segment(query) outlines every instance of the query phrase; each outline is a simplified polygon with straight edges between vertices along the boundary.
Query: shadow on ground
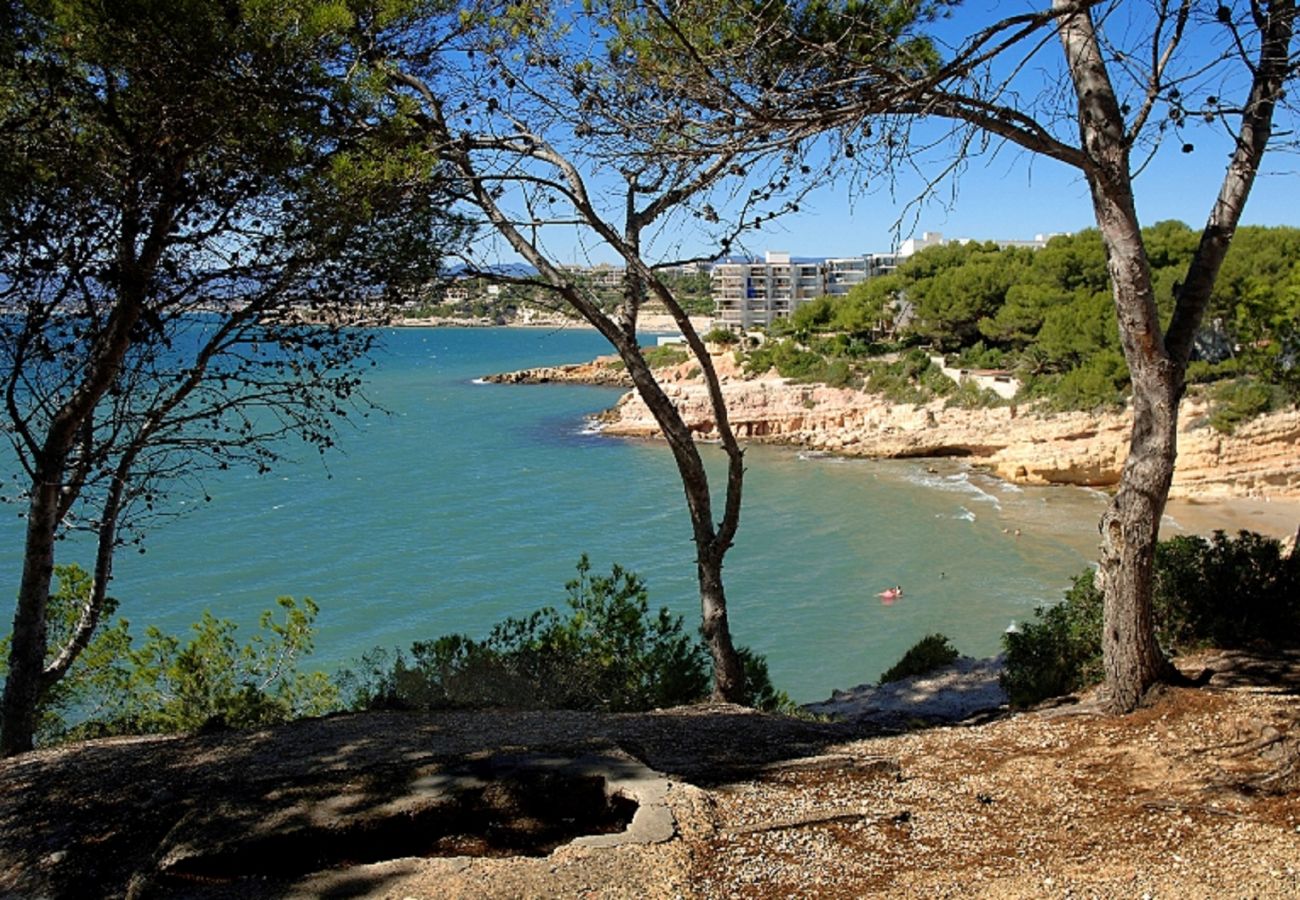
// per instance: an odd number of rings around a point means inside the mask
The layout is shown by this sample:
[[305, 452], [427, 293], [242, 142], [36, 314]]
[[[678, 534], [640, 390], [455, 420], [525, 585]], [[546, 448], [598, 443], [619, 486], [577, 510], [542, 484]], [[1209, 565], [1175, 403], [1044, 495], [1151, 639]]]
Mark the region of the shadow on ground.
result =
[[[859, 734], [847, 726], [765, 715], [730, 705], [707, 705], [645, 714], [611, 715], [565, 711], [412, 713], [386, 712], [337, 716], [258, 731], [176, 737], [112, 739], [35, 753], [0, 763], [0, 891], [15, 896], [246, 896], [254, 880], [263, 894], [307, 872], [414, 856], [542, 855], [577, 836], [624, 829], [634, 811], [607, 797], [603, 781], [536, 762], [599, 757], [604, 768], [641, 764], [669, 777], [705, 786], [751, 777], [765, 767], [811, 756]], [[381, 890], [373, 873], [360, 880], [337, 878], [334, 889], [357, 896]]]

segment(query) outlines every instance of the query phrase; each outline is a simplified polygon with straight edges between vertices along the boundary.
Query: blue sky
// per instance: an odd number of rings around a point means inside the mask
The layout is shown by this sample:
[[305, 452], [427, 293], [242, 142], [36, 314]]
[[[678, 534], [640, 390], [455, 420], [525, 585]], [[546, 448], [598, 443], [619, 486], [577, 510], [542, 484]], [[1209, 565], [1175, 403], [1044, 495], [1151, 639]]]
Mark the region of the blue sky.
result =
[[[993, 145], [969, 160], [957, 177], [945, 180], [926, 203], [914, 204], [928, 178], [936, 178], [952, 155], [941, 148], [915, 160], [911, 170], [894, 173], [892, 182], [864, 191], [847, 179], [821, 187], [800, 202], [800, 213], [786, 215], [749, 235], [733, 251], [760, 255], [767, 249], [788, 251], [797, 256], [842, 256], [889, 251], [898, 240], [927, 231], [974, 239], [1030, 239], [1036, 235], [1077, 231], [1095, 225], [1087, 186], [1078, 170], [1009, 145]], [[1145, 225], [1175, 218], [1197, 229], [1205, 222], [1224, 174], [1232, 144], [1219, 125], [1200, 125], [1176, 133], [1171, 128], [1152, 161], [1143, 166], [1135, 184], [1139, 216]], [[1295, 153], [1278, 151], [1269, 155], [1245, 210], [1242, 224], [1299, 225], [1300, 186]], [[1043, 6], [1040, 2], [972, 0], [957, 7], [951, 17], [935, 26], [932, 33], [950, 48], [997, 18]], [[1038, 52], [1017, 71], [1011, 87], [1023, 98], [1037, 97], [1060, 77], [1061, 51], [1049, 34]], [[668, 256], [713, 255], [717, 246], [694, 232], [695, 223], [688, 219], [675, 221], [646, 252], [652, 262]], [[552, 256], [566, 263], [622, 262], [613, 251], [571, 231], [548, 229], [547, 244]], [[1227, 38], [1208, 5], [1208, 17], [1189, 28], [1179, 63], [1189, 72], [1211, 57]], [[1149, 25], [1147, 4], [1113, 0], [1098, 7], [1108, 34], [1141, 40]], [[1184, 95], [1219, 93], [1227, 100], [1245, 95], [1238, 84], [1217, 75], [1184, 84]], [[1078, 138], [1069, 98], [1056, 125], [1058, 135], [1072, 143]], [[1293, 113], [1279, 109], [1278, 130], [1297, 128]], [[920, 134], [940, 135], [948, 126], [928, 123], [919, 127]], [[1122, 98], [1132, 99], [1136, 85], [1116, 80]], [[1159, 110], [1148, 125], [1151, 132], [1163, 115]], [[1006, 65], [1023, 62], [1022, 55], [1013, 55]], [[1181, 152], [1184, 142], [1195, 145], [1192, 153]], [[1117, 66], [1112, 66], [1112, 77], [1123, 78]], [[503, 252], [499, 258], [512, 261], [517, 257]]]
[[[1073, 232], [1095, 225], [1087, 184], [1077, 170], [1045, 157], [1038, 157], [1008, 145], [971, 160], [965, 171], [918, 211], [906, 209], [924, 185], [916, 174], [900, 174], [896, 188], [851, 196], [846, 185], [824, 188], [802, 206], [807, 211], [781, 220], [759, 241], [750, 240], [748, 249], [787, 249], [797, 255], [828, 256], [887, 251], [893, 246], [895, 224], [905, 212], [901, 237], [938, 230], [948, 237], [1027, 239], [1041, 233]], [[1198, 229], [1205, 222], [1223, 177], [1232, 146], [1217, 128], [1203, 126], [1179, 135], [1170, 134], [1153, 161], [1140, 172], [1135, 185], [1138, 213], [1145, 225], [1174, 218]], [[1243, 214], [1243, 224], [1300, 226], [1300, 166], [1294, 151], [1269, 154]], [[951, 47], [1003, 17], [1044, 7], [1044, 2], [967, 0], [930, 32]], [[1129, 1], [1100, 4], [1104, 34], [1143, 35], [1149, 32], [1149, 4]], [[1209, 58], [1227, 39], [1218, 23], [1193, 20], [1184, 37], [1184, 71]], [[1056, 40], [1049, 40], [1017, 77], [1014, 88], [1027, 95], [1058, 75], [1062, 56]], [[1278, 130], [1296, 129], [1298, 123], [1288, 110], [1278, 109]], [[938, 157], [920, 163], [920, 169], [932, 177], [943, 167]], [[1072, 121], [1064, 126], [1063, 138], [1075, 138]], [[1181, 152], [1184, 140], [1194, 145], [1192, 153]], [[1231, 95], [1228, 86], [1218, 83], [1225, 97]], [[1244, 13], [1244, 3], [1229, 3]]]
[[[984, 239], [1029, 239], [1040, 233], [1072, 232], [1095, 226], [1089, 191], [1079, 172], [1056, 161], [1007, 147], [991, 158], [974, 159], [956, 181], [954, 198], [947, 189], [904, 220], [902, 238], [923, 231], [941, 231], [945, 236]], [[889, 251], [893, 242], [893, 226], [922, 185], [917, 177], [902, 176], [893, 193], [883, 190], [851, 196], [846, 184], [824, 188], [808, 199], [799, 214], [786, 217], [759, 237], [746, 238], [749, 250], [782, 249], [804, 256], [830, 256]], [[1168, 147], [1139, 177], [1135, 185], [1139, 215], [1145, 224], [1176, 218], [1197, 229], [1205, 223], [1226, 168], [1227, 154], [1208, 148], [1187, 155]], [[1300, 184], [1294, 155], [1279, 153], [1266, 159], [1265, 174], [1257, 181], [1243, 216], [1243, 224], [1300, 225]]]

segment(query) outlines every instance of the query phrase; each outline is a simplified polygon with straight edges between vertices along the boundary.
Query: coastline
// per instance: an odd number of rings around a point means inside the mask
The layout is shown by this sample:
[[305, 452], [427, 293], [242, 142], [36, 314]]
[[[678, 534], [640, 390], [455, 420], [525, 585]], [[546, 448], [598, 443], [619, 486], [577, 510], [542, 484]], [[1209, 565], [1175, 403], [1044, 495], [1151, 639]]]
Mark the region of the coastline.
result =
[[[470, 318], [449, 317], [411, 318], [401, 318], [385, 323], [386, 327], [432, 328], [436, 327], [459, 328], [522, 328], [552, 330], [567, 329], [596, 330], [594, 326], [584, 319], [555, 315], [532, 317], [526, 320], [517, 319], [500, 321], [484, 317]], [[657, 334], [677, 333], [679, 330], [674, 319], [667, 314], [642, 314], [638, 320], [638, 331], [646, 333]], [[706, 316], [691, 316], [690, 320], [699, 335], [706, 334], [712, 320]]]
[[[1013, 407], [968, 410], [944, 407], [942, 400], [920, 405], [896, 404], [860, 390], [794, 383], [775, 375], [745, 376], [729, 352], [714, 356], [734, 433], [744, 442], [784, 445], [845, 457], [959, 460], [1011, 484], [1082, 486], [1108, 491], [1118, 483], [1126, 455], [1132, 419], [1127, 412], [1042, 414]], [[1300, 516], [1300, 411], [1275, 412], [1243, 424], [1234, 435], [1223, 435], [1208, 426], [1208, 408], [1203, 402], [1187, 399], [1180, 414], [1179, 458], [1166, 512], [1166, 527], [1177, 533], [1250, 530], [1282, 539], [1295, 537]], [[698, 438], [708, 440], [717, 436], [705, 387], [689, 363], [657, 370], [662, 384]], [[585, 383], [628, 386], [613, 357], [602, 357], [587, 363], [524, 370], [488, 379], [508, 383]], [[659, 427], [636, 393], [630, 391], [595, 419], [601, 432], [613, 436], [658, 439]]]

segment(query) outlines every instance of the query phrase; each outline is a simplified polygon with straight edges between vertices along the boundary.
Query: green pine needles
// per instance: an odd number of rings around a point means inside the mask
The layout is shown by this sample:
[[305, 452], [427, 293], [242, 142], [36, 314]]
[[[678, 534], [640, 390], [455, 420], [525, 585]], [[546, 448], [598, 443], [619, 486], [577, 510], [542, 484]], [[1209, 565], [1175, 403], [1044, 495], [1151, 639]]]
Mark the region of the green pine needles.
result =
[[[353, 708], [557, 708], [620, 711], [646, 710], [703, 701], [710, 694], [709, 656], [701, 639], [685, 631], [682, 618], [663, 608], [652, 614], [643, 579], [615, 564], [608, 575], [592, 574], [590, 560], [583, 554], [577, 566], [577, 577], [566, 584], [566, 612], [547, 605], [523, 618], [510, 617], [495, 625], [483, 640], [456, 633], [413, 644], [409, 655], [376, 649], [362, 659], [360, 671], [344, 673], [343, 680]], [[784, 710], [793, 707], [787, 696], [773, 689], [764, 658], [740, 647], [749, 704], [765, 710]]]
[[[125, 618], [102, 626], [65, 676], [47, 687], [40, 698], [37, 740], [40, 745], [117, 734], [163, 733], [219, 727], [259, 727], [338, 709], [338, 689], [325, 672], [300, 673], [296, 664], [312, 651], [314, 623], [318, 608], [309, 598], [299, 602], [288, 596], [277, 599], [277, 609], [262, 612], [258, 630], [245, 644], [238, 643], [236, 623], [205, 613], [186, 639], [166, 634], [151, 625], [138, 645]], [[75, 627], [91, 590], [91, 576], [75, 564], [56, 568], [57, 590], [52, 594], [47, 623], [50, 647], [62, 647]], [[9, 638], [0, 641], [0, 678], [5, 677]], [[117, 611], [117, 601], [106, 602], [105, 621]]]

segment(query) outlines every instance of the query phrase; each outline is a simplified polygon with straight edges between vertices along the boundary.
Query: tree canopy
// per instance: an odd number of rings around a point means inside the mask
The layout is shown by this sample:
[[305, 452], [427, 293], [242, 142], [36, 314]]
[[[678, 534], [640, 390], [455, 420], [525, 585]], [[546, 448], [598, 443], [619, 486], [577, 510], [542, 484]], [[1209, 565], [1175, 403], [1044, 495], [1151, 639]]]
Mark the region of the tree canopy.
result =
[[[60, 677], [93, 632], [111, 575], [112, 553], [128, 530], [162, 510], [165, 492], [180, 485], [201, 491], [195, 480], [205, 467], [247, 463], [263, 471], [278, 457], [277, 440], [293, 434], [326, 449], [335, 422], [355, 408], [369, 335], [339, 326], [437, 275], [442, 247], [457, 237], [461, 226], [447, 211], [441, 167], [365, 55], [372, 33], [411, 4], [298, 0], [281, 4], [151, 0], [111, 3], [36, 0], [7, 6], [0, 74], [0, 369], [4, 395], [3, 431], [20, 465], [13, 477], [29, 526], [5, 694], [3, 748], [8, 753], [28, 747], [36, 695]], [[96, 531], [95, 589], [72, 638], [47, 666], [45, 620], [57, 535], [70, 526]]]
[[[1062, 407], [1085, 407], [1119, 401], [1127, 394], [1128, 378], [1111, 301], [1111, 290], [1102, 237], [1095, 228], [1054, 237], [1040, 251], [973, 243], [926, 248], [904, 262], [894, 273], [860, 283], [844, 297], [822, 299], [796, 309], [792, 323], [800, 332], [846, 332], [869, 337], [893, 319], [900, 322], [895, 336], [925, 340], [962, 357], [991, 350], [1002, 366], [1018, 369], [1031, 395], [1050, 396]], [[1300, 240], [1300, 228], [1248, 226], [1239, 229], [1195, 343], [1191, 376], [1195, 381], [1245, 377], [1281, 389], [1292, 402], [1298, 399], [1295, 373], [1300, 308], [1295, 287], [1300, 271], [1294, 253]], [[1152, 274], [1163, 322], [1172, 316], [1175, 290], [1196, 249], [1197, 235], [1183, 223], [1166, 220], [1142, 230], [1152, 261]]]

